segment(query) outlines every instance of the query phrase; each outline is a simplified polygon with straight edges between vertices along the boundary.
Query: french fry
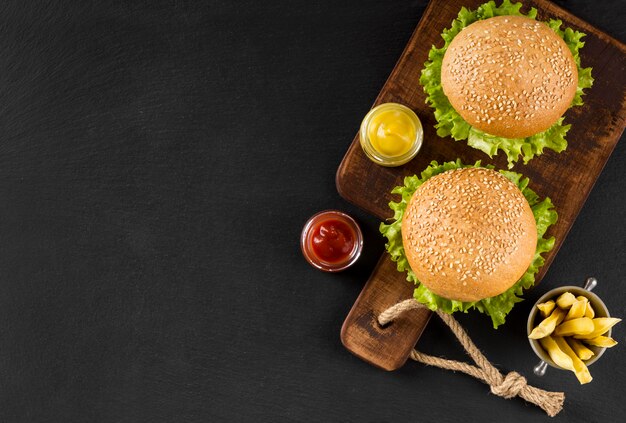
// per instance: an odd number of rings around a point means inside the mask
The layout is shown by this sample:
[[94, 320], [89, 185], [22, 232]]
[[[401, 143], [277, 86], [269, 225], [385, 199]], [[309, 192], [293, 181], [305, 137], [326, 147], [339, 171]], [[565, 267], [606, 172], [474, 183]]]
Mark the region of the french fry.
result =
[[575, 339], [571, 337], [568, 337], [567, 340], [568, 343], [572, 349], [581, 360], [587, 360], [591, 358], [591, 357], [595, 355], [593, 351], [585, 346], [580, 340]]
[[618, 318], [594, 318], [592, 320], [594, 327], [593, 331], [587, 334], [579, 333], [574, 335], [575, 338], [580, 339], [592, 339], [600, 336], [605, 334], [610, 328], [622, 320]]
[[554, 309], [556, 305], [554, 300], [549, 300], [549, 301], [539, 304], [537, 304], [537, 308], [539, 309], [541, 314], [544, 318], [549, 316], [550, 314]]
[[567, 321], [565, 321], [559, 325], [555, 328], [554, 333], [557, 336], [587, 335], [592, 333], [594, 330], [594, 324], [593, 320], [585, 317], [581, 317]]
[[610, 348], [616, 345], [617, 345], [618, 342], [613, 339], [613, 338], [605, 336], [598, 336], [598, 337], [590, 339], [586, 339], [582, 341], [588, 344], [594, 346]]
[[[587, 315], [587, 309], [591, 307], [591, 305], [588, 298], [582, 295], [580, 295], [575, 298], [579, 301], [584, 301], [585, 303], [585, 309], [583, 315], [583, 317], [585, 317], [594, 318]], [[592, 308], [591, 313], [595, 314]]]
[[[595, 316], [595, 312], [590, 302], [589, 301], [585, 310], [585, 317], [588, 317], [593, 319]], [[579, 300], [582, 297], [578, 297]]]
[[560, 349], [553, 337], [549, 336], [540, 339], [539, 341], [541, 345], [548, 354], [555, 364], [560, 367], [567, 370], [574, 370], [574, 366], [572, 358]]
[[566, 316], [564, 320], [565, 321], [584, 317], [584, 314], [587, 306], [588, 300], [583, 296], [581, 301], [581, 297], [577, 297], [575, 302], [573, 303]]
[[569, 292], [566, 292], [562, 294], [557, 298], [556, 303], [558, 307], [564, 310], [568, 310], [576, 300], [576, 298], [573, 294]]
[[566, 314], [566, 312], [560, 308], [555, 308], [555, 310], [551, 313], [549, 317], [540, 322], [532, 331], [528, 337], [532, 339], [540, 339], [545, 337], [551, 334], [555, 329], [558, 324], [562, 322]]
[[555, 336], [553, 339], [559, 349], [564, 353], [571, 359], [573, 366], [573, 370], [580, 384], [585, 384], [591, 382], [593, 378], [592, 377], [587, 367], [581, 360], [568, 344], [565, 339], [561, 337]]

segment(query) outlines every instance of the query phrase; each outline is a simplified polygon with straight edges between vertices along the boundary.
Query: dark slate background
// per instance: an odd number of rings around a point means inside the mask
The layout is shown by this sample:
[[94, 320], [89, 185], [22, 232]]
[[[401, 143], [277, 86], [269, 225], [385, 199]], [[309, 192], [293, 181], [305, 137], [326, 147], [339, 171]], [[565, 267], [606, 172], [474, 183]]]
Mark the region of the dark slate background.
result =
[[[489, 394], [487, 386], [466, 376], [411, 363], [393, 374], [378, 370], [349, 355], [338, 339], [343, 320], [384, 248], [377, 221], [343, 201], [335, 191], [334, 174], [344, 152], [421, 16], [426, 1], [316, 1], [236, 2], [226, 0], [207, 2], [2, 1], [0, 15], [0, 422], [271, 422], [548, 421], [542, 412], [518, 399], [507, 401]], [[591, 368], [594, 382], [581, 388], [569, 373], [552, 371], [542, 380], [530, 374], [535, 361], [525, 338], [523, 326], [532, 301], [548, 289], [563, 284], [578, 284], [592, 274], [600, 279], [598, 291], [615, 315], [626, 316], [624, 210], [626, 143], [617, 147], [543, 283], [510, 316], [507, 326], [495, 332], [484, 317], [474, 314], [458, 317], [487, 356], [505, 370], [519, 370], [540, 387], [566, 391], [566, 409], [555, 421], [581, 422], [618, 421], [626, 412], [625, 329], [618, 326], [616, 336], [622, 343]], [[355, 267], [336, 276], [315, 271], [302, 259], [298, 245], [299, 230], [312, 212], [336, 207], [357, 217], [367, 235], [364, 255]], [[559, 1], [562, 6], [617, 38], [625, 41], [625, 1]], [[418, 345], [424, 351], [462, 360], [465, 354], [435, 318]]]

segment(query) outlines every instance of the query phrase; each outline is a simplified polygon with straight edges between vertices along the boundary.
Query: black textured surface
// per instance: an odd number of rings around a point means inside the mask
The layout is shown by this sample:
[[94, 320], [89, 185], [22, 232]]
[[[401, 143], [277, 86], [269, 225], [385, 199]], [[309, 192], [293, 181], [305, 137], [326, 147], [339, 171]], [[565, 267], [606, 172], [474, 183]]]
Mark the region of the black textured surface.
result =
[[[540, 410], [517, 399], [507, 401], [489, 394], [487, 386], [466, 376], [411, 363], [395, 373], [383, 373], [351, 356], [339, 343], [340, 325], [384, 248], [375, 220], [341, 200], [334, 188], [334, 173], [359, 124], [402, 51], [426, 4], [422, 1], [367, 1], [197, 2], [2, 2], [0, 15], [0, 421], [7, 422], [276, 422], [535, 421], [548, 419]], [[543, 380], [530, 375], [535, 359], [524, 337], [525, 318], [534, 299], [553, 286], [578, 283], [591, 274], [601, 281], [597, 291], [615, 315], [626, 316], [624, 207], [626, 143], [619, 143], [545, 280], [512, 313], [506, 326], [494, 333], [485, 317], [473, 314], [458, 317], [487, 356], [504, 370], [519, 370], [538, 386], [567, 392], [565, 410], [555, 421], [581, 422], [620, 421], [626, 412], [625, 330], [618, 326], [614, 333], [621, 343], [590, 368], [595, 381], [581, 388], [570, 373], [551, 371]], [[358, 218], [366, 234], [365, 254], [353, 269], [334, 275], [317, 272], [304, 261], [298, 247], [299, 230], [310, 214], [325, 208], [341, 208]], [[625, 1], [578, 1], [560, 1], [561, 6], [624, 41]], [[418, 345], [423, 351], [463, 359], [463, 352], [435, 318]]]

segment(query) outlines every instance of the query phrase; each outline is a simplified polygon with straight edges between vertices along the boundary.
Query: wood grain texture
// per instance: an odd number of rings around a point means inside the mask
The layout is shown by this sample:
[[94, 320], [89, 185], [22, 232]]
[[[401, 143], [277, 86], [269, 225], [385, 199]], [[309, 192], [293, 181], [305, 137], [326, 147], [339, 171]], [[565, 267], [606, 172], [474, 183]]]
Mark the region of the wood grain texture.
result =
[[430, 318], [432, 313], [428, 310], [416, 310], [406, 313], [397, 320], [384, 327], [380, 326], [377, 321], [377, 316], [389, 307], [411, 296], [413, 289], [406, 281], [404, 275], [396, 271], [396, 265], [386, 253], [381, 258], [374, 271], [356, 302], [358, 307], [354, 307], [342, 326], [341, 337], [343, 345], [350, 351], [362, 359], [385, 370], [394, 370], [402, 366], [406, 360], [414, 344], [394, 342], [398, 339], [418, 339]]
[[[624, 72], [626, 68], [626, 46], [559, 7], [545, 0], [525, 2], [524, 12], [532, 6], [538, 8], [538, 20], [561, 19], [565, 26], [586, 32], [585, 45], [581, 52], [582, 67], [593, 67], [594, 86], [585, 93], [583, 106], [569, 109], [565, 115], [566, 119], [572, 126], [567, 136], [568, 149], [560, 155], [549, 150], [526, 165], [519, 163], [512, 169], [531, 178], [531, 186], [541, 197], [550, 196], [559, 214], [559, 220], [546, 235], [556, 237], [554, 249], [545, 255], [546, 262], [535, 279], [540, 282], [556, 255], [601, 171], [623, 132], [626, 120]], [[506, 169], [506, 157], [502, 154], [491, 159], [480, 151], [467, 146], [465, 141], [455, 142], [450, 138], [443, 139], [437, 136], [434, 127], [436, 123], [431, 108], [425, 103], [426, 97], [419, 82], [420, 73], [431, 45], [441, 46], [443, 42], [440, 37], [442, 30], [448, 27], [462, 7], [474, 8], [484, 2], [480, 0], [456, 0], [444, 3], [431, 1], [399, 60], [373, 105], [388, 102], [398, 102], [411, 107], [421, 119], [424, 127], [424, 145], [417, 157], [406, 165], [396, 168], [381, 167], [368, 160], [361, 150], [357, 133], [337, 172], [336, 183], [338, 191], [344, 198], [381, 219], [392, 217], [388, 202], [397, 199], [389, 193], [393, 187], [401, 184], [403, 177], [419, 173], [433, 160], [441, 162], [461, 158], [464, 163], [472, 163], [477, 160]], [[403, 364], [429, 319], [413, 316], [414, 323], [421, 326], [410, 331], [406, 328], [383, 331], [372, 327], [373, 320], [368, 317], [382, 305], [388, 306], [411, 295], [412, 289], [399, 272], [385, 260], [381, 260], [348, 316], [342, 330], [342, 342], [352, 353], [381, 368], [392, 370]], [[403, 295], [390, 293], [393, 288]]]

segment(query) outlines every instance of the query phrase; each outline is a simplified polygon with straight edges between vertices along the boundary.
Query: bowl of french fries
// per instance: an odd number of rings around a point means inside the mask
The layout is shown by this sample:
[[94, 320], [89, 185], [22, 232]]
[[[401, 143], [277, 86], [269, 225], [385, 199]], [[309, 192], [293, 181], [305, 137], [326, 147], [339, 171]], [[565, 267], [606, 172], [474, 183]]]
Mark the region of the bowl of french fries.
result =
[[607, 348], [614, 347], [618, 343], [611, 337], [613, 326], [622, 320], [611, 317], [608, 309], [602, 300], [589, 290], [575, 286], [563, 286], [552, 290], [543, 295], [532, 308], [527, 323], [527, 332], [531, 347], [540, 359], [554, 368], [568, 370], [573, 372], [581, 384], [589, 383], [592, 379], [588, 366], [594, 363], [603, 355]]

